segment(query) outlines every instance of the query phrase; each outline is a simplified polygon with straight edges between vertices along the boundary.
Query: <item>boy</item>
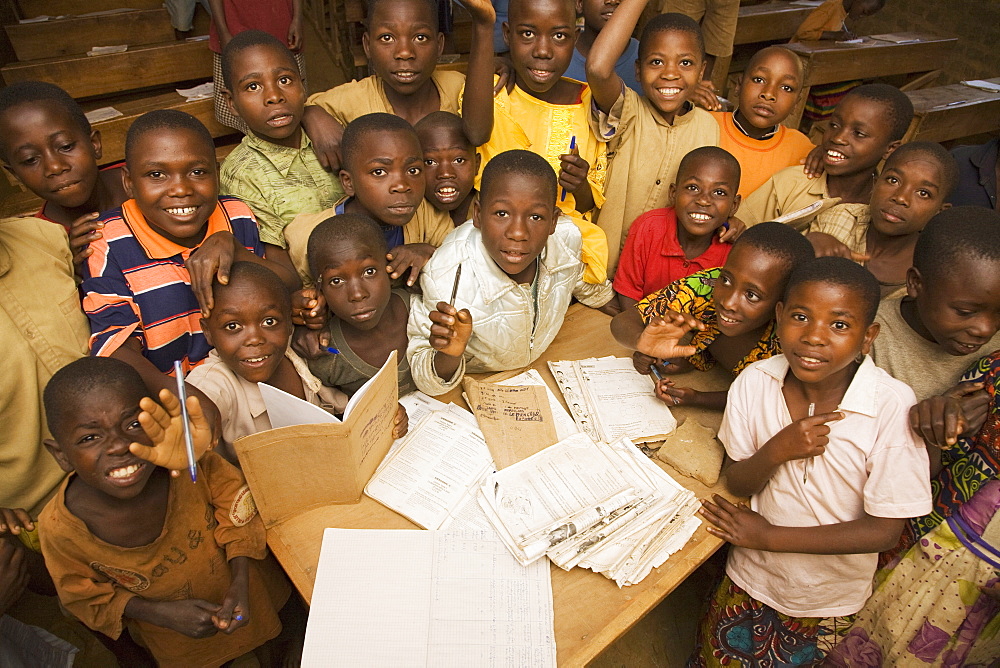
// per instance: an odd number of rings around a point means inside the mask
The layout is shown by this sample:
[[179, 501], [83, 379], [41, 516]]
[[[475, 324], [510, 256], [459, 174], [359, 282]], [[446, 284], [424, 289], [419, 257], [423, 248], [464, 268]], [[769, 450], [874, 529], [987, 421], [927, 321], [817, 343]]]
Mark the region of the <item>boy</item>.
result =
[[[560, 210], [577, 224], [583, 236], [582, 258], [585, 266], [584, 280], [598, 285], [607, 278], [607, 238], [591, 221], [593, 210], [603, 205], [604, 179], [607, 166], [604, 142], [594, 135], [588, 123], [591, 103], [591, 93], [588, 85], [563, 77], [573, 55], [576, 41], [576, 15], [573, 0], [513, 0], [509, 7], [508, 22], [504, 24], [504, 35], [509, 46], [514, 85], [511, 90], [503, 88], [495, 93], [489, 112], [492, 123], [492, 134], [479, 148], [483, 166], [499, 153], [513, 149], [533, 150], [547, 160], [557, 174], [561, 189], [557, 204]], [[469, 114], [473, 107], [463, 107]]]
[[728, 492], [751, 497], [750, 507], [733, 505], [718, 495], [702, 504], [711, 534], [732, 543], [725, 576], [702, 624], [693, 665], [817, 665], [845, 634], [871, 592], [878, 552], [894, 545], [909, 517], [926, 513], [931, 506], [927, 453], [909, 428], [907, 412], [915, 397], [910, 389], [865, 358], [880, 328], [873, 322], [879, 301], [879, 287], [870, 273], [845, 258], [819, 258], [798, 268], [789, 281], [776, 315], [783, 354], [751, 365], [734, 383], [718, 437], [734, 463], [726, 470]]
[[689, 274], [724, 265], [732, 247], [730, 243], [718, 241], [717, 235], [737, 211], [741, 198], [737, 193], [741, 178], [740, 165], [732, 155], [719, 147], [701, 147], [687, 154], [682, 160], [678, 170], [677, 183], [671, 185], [670, 198], [674, 205], [643, 214], [632, 225], [615, 275], [614, 286], [622, 310], [630, 310], [642, 298]]
[[[487, 110], [491, 94], [490, 75], [493, 70], [492, 34], [495, 12], [488, 0], [467, 0], [462, 3], [470, 12], [474, 25], [467, 74], [434, 69], [443, 50], [444, 36], [439, 30], [437, 0], [368, 0], [366, 29], [362, 36], [362, 44], [373, 74], [365, 79], [350, 82], [310, 97], [307, 102], [303, 123], [324, 166], [332, 170], [339, 168], [340, 139], [346, 125], [362, 115], [376, 112], [396, 114], [413, 125], [429, 113], [440, 110], [458, 113], [461, 107], [472, 110]], [[490, 132], [490, 117], [481, 113], [471, 113], [464, 118], [464, 129], [470, 140], [477, 146], [487, 140]]]
[[17, 82], [0, 90], [0, 159], [8, 171], [45, 203], [35, 217], [62, 225], [70, 235], [70, 244], [75, 264], [80, 265], [90, 254], [88, 243], [101, 237], [102, 224], [97, 221], [99, 213], [120, 206], [126, 199], [120, 166], [98, 169], [102, 151], [100, 132], [92, 129], [80, 106], [62, 89], [52, 84], [38, 81]]
[[448, 212], [454, 225], [460, 225], [469, 219], [471, 203], [476, 195], [475, 177], [479, 170], [481, 157], [463, 132], [461, 119], [453, 113], [441, 111], [431, 113], [416, 124], [415, 128], [424, 154], [424, 172], [426, 184], [425, 198], [436, 210]]
[[292, 266], [282, 229], [299, 213], [317, 213], [332, 206], [344, 195], [339, 179], [322, 167], [301, 124], [306, 92], [296, 62], [288, 48], [272, 35], [256, 29], [240, 33], [228, 42], [222, 54], [221, 70], [226, 89], [223, 94], [227, 105], [249, 128], [247, 135], [222, 163], [220, 174], [221, 193], [240, 198], [254, 213], [265, 252], [272, 261], [281, 261], [291, 271]]
[[[620, 344], [637, 351], [632, 358], [638, 372], [650, 374], [650, 366], [656, 364], [660, 373], [680, 372], [692, 369], [707, 370], [719, 362], [737, 376], [752, 362], [770, 357], [780, 352], [775, 326], [775, 308], [793, 269], [814, 258], [811, 246], [800, 234], [778, 223], [768, 222], [749, 229], [736, 241], [723, 267], [695, 273], [647, 296], [632, 309], [626, 309], [612, 320], [611, 332]], [[703, 392], [676, 386], [668, 377], [657, 383], [657, 393], [666, 403], [704, 406], [721, 410], [725, 406], [726, 392]], [[695, 330], [689, 346], [677, 346], [683, 336]]]
[[[118, 360], [89, 357], [77, 360], [55, 374], [45, 389], [44, 402], [53, 437], [45, 446], [69, 477], [44, 510], [39, 521], [42, 552], [63, 606], [91, 628], [117, 639], [126, 625], [161, 665], [218, 665], [242, 655], [278, 635], [282, 628], [277, 614], [289, 597], [289, 585], [273, 562], [262, 562], [267, 553], [265, 530], [241, 473], [212, 451], [199, 458], [196, 484], [132, 455], [129, 443], [154, 444], [146, 429], [164, 439], [163, 426], [140, 421], [140, 401], [146, 394], [145, 384], [133, 368]], [[199, 410], [191, 415], [196, 437], [204, 448], [209, 429]], [[168, 429], [176, 441], [181, 430]], [[178, 405], [171, 419], [178, 419]]]
[[807, 137], [799, 131], [782, 125], [794, 107], [802, 84], [803, 68], [801, 60], [786, 47], [772, 46], [762, 49], [754, 54], [741, 76], [738, 95], [738, 108], [733, 112], [711, 112], [720, 126], [719, 146], [733, 154], [740, 163], [742, 174], [739, 193], [743, 198], [755, 191], [777, 172], [784, 168], [799, 165], [814, 147]]
[[331, 354], [325, 352], [309, 361], [309, 368], [324, 384], [337, 387], [352, 395], [377, 373], [393, 350], [397, 351], [399, 396], [415, 391], [407, 355], [407, 324], [412, 295], [403, 289], [393, 290], [386, 269], [386, 247], [377, 225], [368, 215], [346, 214], [323, 221], [310, 235], [308, 253], [315, 284], [332, 315], [327, 326], [328, 350], [336, 350]]
[[[620, 0], [576, 0], [576, 13], [583, 16], [584, 26], [578, 36], [572, 58], [564, 76], [582, 82], [586, 81], [586, 63], [596, 38], [619, 5]], [[641, 94], [641, 88], [636, 76], [636, 64], [639, 54], [639, 41], [631, 37], [615, 64], [615, 71], [621, 78], [626, 86]]]
[[[560, 220], [556, 204], [557, 182], [552, 167], [544, 158], [530, 151], [514, 150], [497, 155], [484, 169], [479, 200], [473, 204], [473, 219], [455, 230], [432, 257], [420, 279], [424, 297], [412, 304], [408, 326], [409, 343], [407, 353], [416, 386], [427, 394], [441, 395], [460, 383], [465, 373], [506, 370], [526, 366], [539, 357], [558, 332], [572, 297], [593, 308], [603, 307], [614, 297], [610, 284], [595, 285], [584, 282], [580, 251], [582, 240], [577, 227], [565, 218]], [[447, 303], [454, 289], [456, 272], [463, 267], [454, 304]]]
[[819, 201], [840, 198], [836, 206], [829, 206], [820, 213], [801, 217], [789, 223], [798, 230], [808, 232], [816, 228], [834, 236], [846, 235], [863, 219], [867, 217], [877, 165], [899, 146], [913, 116], [913, 108], [909, 98], [895, 87], [884, 84], [867, 84], [853, 89], [837, 106], [825, 131], [821, 145], [824, 173], [817, 179], [809, 178], [802, 166], [789, 167], [778, 172], [744, 201], [740, 217], [748, 226], [794, 212]]
[[706, 59], [704, 78], [707, 82], [724, 80], [727, 72], [717, 72], [714, 67], [717, 60], [723, 59], [723, 64], [727, 65], [732, 54], [740, 4], [739, 0], [663, 0], [660, 9], [660, 13], [681, 13], [697, 21], [704, 36]]
[[132, 198], [100, 218], [104, 225], [103, 238], [91, 243], [92, 254], [83, 268], [83, 306], [91, 325], [90, 351], [93, 355], [117, 357], [137, 369], [152, 391], [168, 386], [174, 360], [181, 360], [186, 372], [204, 360], [210, 349], [199, 324], [200, 309], [196, 291], [207, 282], [210, 287], [219, 253], [230, 253], [237, 259], [266, 263], [251, 210], [234, 198], [219, 197], [214, 144], [206, 128], [195, 118], [177, 110], [159, 110], [142, 115], [130, 128], [126, 140], [125, 186]]
[[661, 14], [650, 20], [644, 28], [640, 40], [640, 55], [636, 68], [643, 95], [623, 86], [621, 78], [614, 72], [614, 57], [626, 44], [648, 0], [624, 0], [598, 36], [587, 64], [587, 74], [596, 106], [592, 109], [591, 124], [598, 136], [608, 142], [608, 152], [613, 155], [605, 183], [605, 202], [597, 219], [598, 225], [606, 233], [609, 247], [609, 267], [613, 272], [633, 221], [642, 213], [668, 205], [670, 185], [676, 181], [677, 168], [682, 157], [695, 148], [719, 145], [719, 127], [708, 111], [694, 107], [691, 101], [699, 95], [704, 67], [704, 46], [698, 23], [681, 14]]
[[344, 134], [340, 180], [346, 195], [330, 209], [318, 213], [299, 215], [284, 229], [291, 259], [304, 285], [312, 287], [316, 283], [307, 259], [307, 245], [310, 234], [319, 223], [335, 215], [354, 213], [368, 216], [378, 221], [392, 258], [392, 278], [398, 278], [409, 271], [408, 285], [415, 284], [420, 270], [430, 256], [454, 227], [447, 213], [437, 211], [424, 200], [425, 182], [423, 171], [423, 155], [418, 138], [412, 127], [400, 117], [384, 113], [373, 113], [357, 118], [349, 124]]

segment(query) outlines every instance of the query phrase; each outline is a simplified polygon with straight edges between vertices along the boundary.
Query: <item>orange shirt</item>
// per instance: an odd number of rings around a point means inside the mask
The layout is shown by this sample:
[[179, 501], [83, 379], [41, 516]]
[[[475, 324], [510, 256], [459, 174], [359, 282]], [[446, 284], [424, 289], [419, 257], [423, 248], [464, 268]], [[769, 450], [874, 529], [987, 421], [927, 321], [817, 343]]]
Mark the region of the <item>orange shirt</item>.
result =
[[711, 112], [720, 127], [719, 146], [734, 155], [741, 166], [741, 176], [739, 194], [744, 198], [761, 186], [777, 172], [787, 167], [798, 165], [803, 158], [815, 147], [805, 135], [797, 130], [780, 125], [774, 135], [764, 140], [758, 140], [747, 136], [735, 125], [733, 112]]
[[790, 42], [798, 42], [821, 39], [822, 33], [841, 30], [848, 13], [844, 8], [843, 0], [827, 0], [806, 17], [795, 33]]

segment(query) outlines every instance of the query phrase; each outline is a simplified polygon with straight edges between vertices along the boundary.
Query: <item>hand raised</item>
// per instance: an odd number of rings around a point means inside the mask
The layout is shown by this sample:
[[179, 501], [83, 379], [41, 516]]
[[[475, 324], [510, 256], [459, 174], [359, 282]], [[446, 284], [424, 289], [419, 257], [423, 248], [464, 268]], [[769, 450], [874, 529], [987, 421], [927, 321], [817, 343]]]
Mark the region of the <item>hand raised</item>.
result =
[[664, 317], [655, 317], [650, 320], [639, 337], [636, 346], [637, 351], [650, 357], [661, 359], [687, 358], [695, 354], [698, 350], [693, 346], [688, 346], [679, 345], [680, 340], [690, 331], [706, 329], [704, 324], [688, 314], [684, 314], [670, 311]]

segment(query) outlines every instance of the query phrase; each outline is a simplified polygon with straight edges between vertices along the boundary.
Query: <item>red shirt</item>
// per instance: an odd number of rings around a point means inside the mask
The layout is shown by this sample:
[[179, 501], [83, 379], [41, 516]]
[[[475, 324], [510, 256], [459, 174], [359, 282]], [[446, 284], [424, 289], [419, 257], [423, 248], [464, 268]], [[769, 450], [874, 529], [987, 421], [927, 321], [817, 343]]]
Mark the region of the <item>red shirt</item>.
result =
[[[244, 31], [254, 29], [269, 33], [288, 46], [288, 31], [292, 18], [292, 0], [223, 0], [226, 27], [233, 36]], [[210, 49], [216, 53], [222, 53], [217, 30], [214, 21], [210, 24]]]
[[723, 266], [732, 247], [730, 243], [721, 243], [714, 234], [711, 244], [703, 254], [690, 260], [686, 258], [677, 237], [677, 222], [673, 206], [647, 212], [638, 217], [629, 230], [625, 245], [619, 261], [613, 284], [615, 291], [627, 297], [638, 300], [665, 287], [674, 281], [699, 271]]

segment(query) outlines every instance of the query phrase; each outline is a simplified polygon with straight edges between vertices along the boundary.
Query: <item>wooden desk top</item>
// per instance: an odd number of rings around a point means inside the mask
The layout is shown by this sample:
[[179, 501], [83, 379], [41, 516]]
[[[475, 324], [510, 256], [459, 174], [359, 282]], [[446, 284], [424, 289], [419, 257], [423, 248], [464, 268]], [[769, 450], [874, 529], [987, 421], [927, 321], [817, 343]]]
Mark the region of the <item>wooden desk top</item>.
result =
[[957, 38], [946, 38], [924, 33], [894, 33], [901, 36], [911, 37], [919, 41], [899, 44], [874, 40], [877, 35], [867, 38], [864, 44], [845, 45], [830, 41], [811, 41], [789, 44], [788, 48], [795, 52], [804, 60], [806, 68], [806, 86], [852, 80], [860, 77], [869, 78], [925, 72], [941, 69], [957, 44]]
[[[904, 141], [928, 141], [941, 142], [993, 131], [1000, 128], [1000, 92], [993, 92], [970, 87], [961, 83], [906, 92], [914, 106], [914, 120]], [[1000, 85], [1000, 77], [986, 80]]]
[[[551, 565], [558, 664], [565, 666], [580, 666], [587, 663], [646, 614], [721, 546], [722, 541], [708, 534], [703, 525], [683, 549], [669, 558], [662, 567], [653, 571], [639, 584], [621, 589], [602, 575], [579, 568], [567, 572]], [[416, 525], [366, 496], [358, 504], [314, 509], [268, 532], [268, 544], [305, 600], [310, 602], [324, 527], [347, 528], [418, 529]], [[557, 397], [562, 398], [545, 362], [551, 360], [572, 360], [605, 355], [630, 356], [629, 351], [618, 345], [610, 335], [609, 316], [575, 303], [569, 308], [563, 327], [548, 350], [532, 367], [538, 369]], [[693, 387], [705, 390], [725, 389], [730, 381], [729, 374], [718, 368], [706, 373], [692, 372], [681, 377]], [[713, 493], [725, 493], [722, 481], [710, 489], [694, 479], [682, 476], [666, 465], [656, 462], [674, 478], [703, 499]], [[706, 426], [718, 429], [721, 413], [680, 406], [675, 410], [678, 418], [695, 419]], [[439, 398], [463, 404], [458, 390]]]
[[738, 45], [768, 41], [788, 41], [795, 33], [799, 26], [815, 8], [783, 2], [771, 2], [764, 4], [741, 6], [739, 10], [737, 25], [734, 37], [734, 44]]

